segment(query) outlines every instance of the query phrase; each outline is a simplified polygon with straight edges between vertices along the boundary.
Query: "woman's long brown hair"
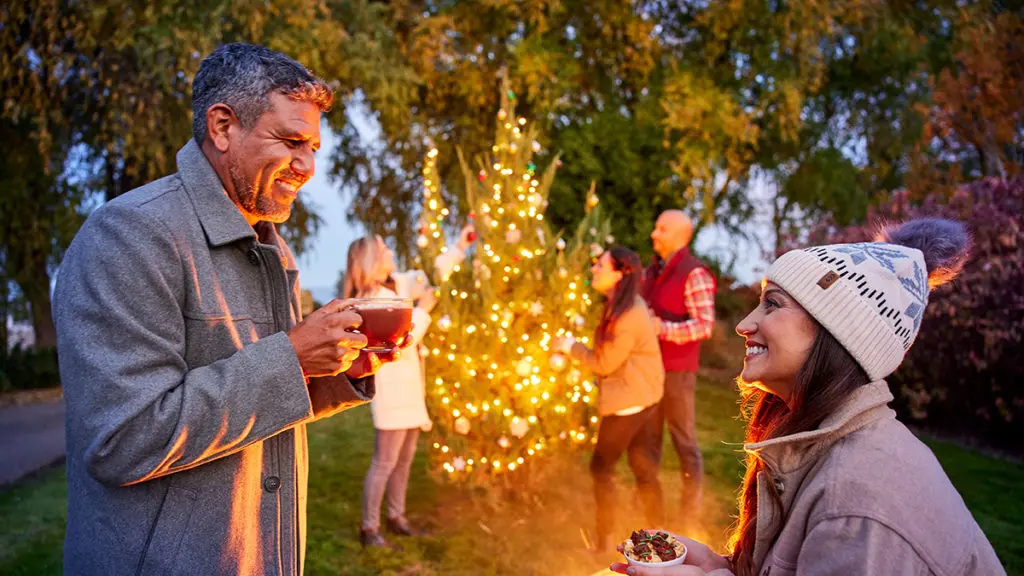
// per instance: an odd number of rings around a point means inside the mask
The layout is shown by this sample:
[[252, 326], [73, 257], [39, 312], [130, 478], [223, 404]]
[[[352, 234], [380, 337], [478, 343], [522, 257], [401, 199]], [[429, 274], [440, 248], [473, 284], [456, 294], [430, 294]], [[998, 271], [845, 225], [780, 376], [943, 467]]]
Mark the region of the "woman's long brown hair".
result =
[[[816, 323], [817, 333], [806, 361], [797, 375], [790, 406], [780, 397], [740, 381], [743, 414], [747, 422], [745, 443], [753, 443], [816, 429], [826, 417], [836, 411], [841, 404], [855, 389], [868, 383], [869, 377], [840, 343], [826, 330]], [[769, 492], [775, 506], [781, 506], [781, 499], [770, 472], [756, 455], [747, 453], [747, 467], [739, 500], [740, 514], [730, 538], [734, 571], [737, 576], [756, 576], [757, 567], [753, 565], [753, 558], [758, 511], [757, 490], [757, 476], [759, 472], [765, 472]]]
[[627, 311], [632, 307], [640, 291], [642, 266], [639, 256], [633, 251], [627, 248], [616, 245], [607, 250], [614, 269], [621, 272], [622, 276], [605, 305], [596, 332], [595, 339], [597, 344], [604, 342], [609, 336], [616, 321]]

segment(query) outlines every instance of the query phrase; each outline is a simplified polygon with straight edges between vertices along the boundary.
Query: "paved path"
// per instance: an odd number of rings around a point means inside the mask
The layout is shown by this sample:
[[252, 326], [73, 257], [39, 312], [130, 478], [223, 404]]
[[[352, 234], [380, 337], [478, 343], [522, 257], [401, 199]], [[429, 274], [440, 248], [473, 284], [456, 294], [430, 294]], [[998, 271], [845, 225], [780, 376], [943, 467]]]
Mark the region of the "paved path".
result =
[[0, 486], [12, 483], [64, 457], [65, 453], [64, 419], [65, 405], [63, 398], [53, 401], [0, 408]]

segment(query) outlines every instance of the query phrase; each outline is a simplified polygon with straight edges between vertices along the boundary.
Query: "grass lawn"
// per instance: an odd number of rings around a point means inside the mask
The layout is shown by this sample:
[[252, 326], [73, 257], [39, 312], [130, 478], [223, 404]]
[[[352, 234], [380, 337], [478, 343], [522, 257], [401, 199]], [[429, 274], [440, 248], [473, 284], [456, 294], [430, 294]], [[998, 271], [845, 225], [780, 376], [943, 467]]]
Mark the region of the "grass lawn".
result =
[[[358, 543], [362, 482], [371, 455], [373, 434], [368, 408], [363, 407], [310, 427], [311, 457], [307, 575], [551, 574], [592, 575], [614, 558], [594, 558], [583, 550], [582, 530], [591, 530], [593, 507], [585, 455], [547, 467], [538, 491], [528, 496], [512, 487], [504, 491], [460, 488], [435, 483], [427, 474], [421, 452], [413, 472], [408, 499], [411, 519], [434, 530], [433, 538], [399, 539], [400, 550], [362, 552]], [[63, 468], [55, 468], [0, 494], [0, 575], [32, 575], [59, 574], [65, 512], [65, 477]], [[1024, 504], [1019, 497], [1024, 481], [1024, 466], [987, 457], [946, 443], [929, 442], [995, 547], [1010, 574], [1024, 574]], [[743, 426], [732, 417], [736, 414], [735, 394], [729, 386], [702, 381], [698, 389], [698, 432], [703, 442], [706, 474], [703, 539], [720, 549], [734, 509], [734, 491], [742, 476], [739, 445]], [[669, 510], [678, 504], [678, 465], [672, 450], [666, 445], [662, 476]], [[641, 517], [623, 517], [622, 531], [644, 524]], [[628, 488], [621, 491], [623, 508], [634, 508]], [[624, 462], [620, 474], [629, 478]]]

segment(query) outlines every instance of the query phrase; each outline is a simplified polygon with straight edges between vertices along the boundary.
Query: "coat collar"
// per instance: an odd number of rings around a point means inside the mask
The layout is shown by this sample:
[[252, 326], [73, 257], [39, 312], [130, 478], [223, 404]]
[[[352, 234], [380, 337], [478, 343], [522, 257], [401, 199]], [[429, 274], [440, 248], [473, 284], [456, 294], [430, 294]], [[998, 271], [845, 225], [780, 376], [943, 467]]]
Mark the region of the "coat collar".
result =
[[228, 196], [220, 179], [194, 139], [190, 139], [178, 152], [176, 158], [179, 173], [187, 194], [193, 204], [208, 242], [213, 247], [221, 246], [245, 239], [256, 239], [257, 235], [253, 228], [248, 223], [238, 208]]
[[879, 380], [860, 387], [850, 394], [835, 412], [826, 418], [817, 429], [744, 445], [744, 450], [761, 458], [769, 469], [778, 474], [788, 474], [816, 460], [819, 455], [835, 442], [847, 435], [885, 417], [894, 417], [895, 413], [886, 405], [894, 399], [885, 380]]

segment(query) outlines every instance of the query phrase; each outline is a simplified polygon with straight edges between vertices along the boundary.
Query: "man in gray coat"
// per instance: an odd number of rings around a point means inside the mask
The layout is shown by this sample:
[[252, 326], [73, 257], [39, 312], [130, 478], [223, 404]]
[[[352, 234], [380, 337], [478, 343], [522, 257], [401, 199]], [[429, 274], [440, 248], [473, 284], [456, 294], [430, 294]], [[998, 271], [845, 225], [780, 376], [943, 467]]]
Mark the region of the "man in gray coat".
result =
[[332, 106], [333, 91], [294, 60], [259, 46], [232, 44], [221, 47], [204, 60], [193, 84], [194, 138], [177, 155], [178, 172], [116, 198], [94, 212], [73, 241], [60, 270], [54, 298], [61, 376], [67, 404], [68, 517], [64, 559], [65, 574], [126, 575], [302, 574], [304, 559], [308, 461], [305, 424], [371, 400], [375, 392], [372, 374], [386, 359], [361, 351], [367, 339], [352, 331], [362, 320], [341, 301], [334, 301], [302, 320], [295, 260], [273, 225], [287, 219], [299, 188], [313, 176], [321, 114]]

